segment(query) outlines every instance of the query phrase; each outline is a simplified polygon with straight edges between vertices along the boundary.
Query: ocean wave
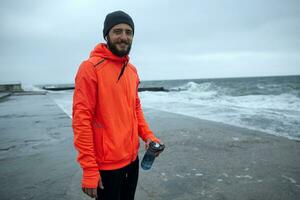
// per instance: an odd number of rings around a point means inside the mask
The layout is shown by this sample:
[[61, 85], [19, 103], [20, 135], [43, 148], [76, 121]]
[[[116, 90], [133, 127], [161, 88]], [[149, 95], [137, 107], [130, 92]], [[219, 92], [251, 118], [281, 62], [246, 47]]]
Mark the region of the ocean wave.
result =
[[[275, 135], [286, 137], [291, 139], [300, 140], [300, 100], [299, 89], [297, 80], [291, 83], [290, 78], [281, 84], [282, 78], [274, 82], [263, 79], [236, 79], [212, 81], [169, 81], [165, 81], [163, 86], [171, 90], [168, 92], [153, 92], [147, 91], [139, 93], [142, 102], [142, 106], [159, 110], [181, 114], [198, 118], [220, 122], [232, 125], [261, 131]], [[72, 92], [67, 92], [61, 93], [49, 93], [55, 101], [70, 117], [72, 110]]]
[[188, 83], [180, 88], [185, 88], [183, 89], [167, 93], [165, 92], [144, 92], [140, 94], [143, 106], [155, 109], [181, 114], [198, 118], [210, 120], [266, 132], [274, 135], [283, 136], [292, 139], [300, 139], [299, 129], [300, 131], [300, 102], [298, 97], [292, 94], [268, 95], [229, 96], [225, 94], [220, 94], [216, 89], [210, 90], [213, 86], [210, 84], [203, 84]]

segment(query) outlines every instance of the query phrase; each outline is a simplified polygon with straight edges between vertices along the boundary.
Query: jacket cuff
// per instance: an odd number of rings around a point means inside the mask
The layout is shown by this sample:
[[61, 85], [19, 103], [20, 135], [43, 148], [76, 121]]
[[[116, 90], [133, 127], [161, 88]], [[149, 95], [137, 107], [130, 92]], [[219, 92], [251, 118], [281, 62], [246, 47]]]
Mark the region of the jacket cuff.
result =
[[147, 138], [145, 142], [147, 142], [147, 140], [151, 140], [151, 141], [160, 143], [160, 140], [153, 135], [152, 135], [148, 137]]
[[97, 188], [98, 186], [98, 185], [100, 178], [100, 172], [97, 170], [83, 169], [82, 183], [82, 187], [85, 188]]

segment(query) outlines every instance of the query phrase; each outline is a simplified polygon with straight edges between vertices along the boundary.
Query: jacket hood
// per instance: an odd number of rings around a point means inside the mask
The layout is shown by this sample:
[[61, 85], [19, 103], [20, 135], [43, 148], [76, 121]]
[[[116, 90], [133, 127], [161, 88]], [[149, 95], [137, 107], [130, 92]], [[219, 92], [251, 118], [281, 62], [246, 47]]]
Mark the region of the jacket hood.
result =
[[90, 54], [90, 58], [93, 57], [101, 57], [109, 60], [113, 60], [117, 62], [126, 63], [128, 63], [129, 59], [129, 57], [128, 55], [121, 57], [119, 57], [115, 55], [108, 49], [106, 44], [102, 43], [100, 43], [92, 50]]

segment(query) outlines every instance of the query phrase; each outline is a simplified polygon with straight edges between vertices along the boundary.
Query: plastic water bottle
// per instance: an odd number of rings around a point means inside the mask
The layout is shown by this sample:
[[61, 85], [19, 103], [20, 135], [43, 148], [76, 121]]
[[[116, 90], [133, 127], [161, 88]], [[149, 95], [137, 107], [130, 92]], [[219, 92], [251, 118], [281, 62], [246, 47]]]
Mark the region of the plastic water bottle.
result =
[[141, 163], [141, 167], [145, 170], [149, 170], [151, 167], [153, 163], [156, 156], [155, 155], [155, 154], [164, 150], [165, 146], [165, 145], [153, 142], [150, 142], [149, 146], [145, 154]]

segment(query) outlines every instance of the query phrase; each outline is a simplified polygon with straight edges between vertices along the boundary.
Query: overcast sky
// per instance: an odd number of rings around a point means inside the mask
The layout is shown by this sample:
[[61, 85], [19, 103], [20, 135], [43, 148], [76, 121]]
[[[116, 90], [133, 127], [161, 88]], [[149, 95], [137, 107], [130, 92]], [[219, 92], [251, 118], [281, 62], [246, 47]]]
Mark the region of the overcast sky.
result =
[[102, 36], [103, 22], [107, 13], [117, 10], [123, 10], [132, 16], [136, 27], [132, 50], [130, 54], [131, 62], [137, 67], [141, 80], [203, 78], [253, 76], [286, 75], [300, 75], [300, 1], [296, 0], [178, 0], [153, 0], [149, 1], [135, 0], [128, 1], [72, 0], [17, 0], [2, 0], [0, 4], [0, 45], [0, 82], [17, 81], [27, 84], [52, 83], [73, 83], [77, 69], [81, 62], [86, 59], [96, 44], [104, 41]]

